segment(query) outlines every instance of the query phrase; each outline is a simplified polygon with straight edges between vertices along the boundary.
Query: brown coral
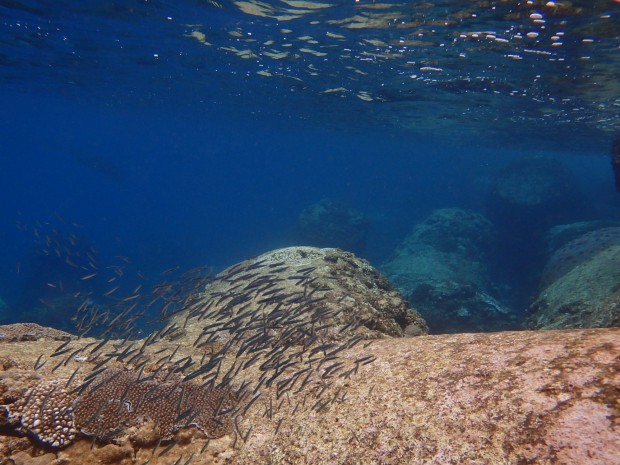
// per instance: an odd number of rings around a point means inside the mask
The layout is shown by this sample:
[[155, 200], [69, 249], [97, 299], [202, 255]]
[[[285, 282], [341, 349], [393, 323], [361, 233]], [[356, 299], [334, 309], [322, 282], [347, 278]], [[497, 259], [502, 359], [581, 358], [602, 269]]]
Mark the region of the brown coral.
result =
[[71, 443], [78, 434], [90, 435], [103, 442], [112, 440], [135, 427], [139, 428], [148, 424], [158, 431], [155, 439], [169, 440], [174, 438], [176, 432], [184, 427], [195, 426], [210, 438], [220, 437], [232, 431], [233, 424], [229, 414], [234, 406], [234, 396], [230, 389], [199, 385], [191, 382], [183, 382], [181, 377], [172, 375], [171, 380], [155, 379], [140, 379], [140, 375], [136, 372], [119, 369], [109, 369], [85, 381], [83, 393], [68, 387], [67, 379], [55, 379], [41, 382], [25, 392], [16, 402], [1, 407], [0, 425], [9, 426], [40, 441], [44, 445], [51, 448], [62, 448]]
[[13, 404], [4, 407], [6, 411], [6, 423], [17, 425], [17, 429], [36, 438], [44, 444], [54, 448], [58, 448], [68, 445], [75, 437], [77, 433], [72, 412], [72, 403], [75, 397], [65, 386], [65, 380], [57, 380], [45, 381], [28, 390], [24, 395]]
[[139, 427], [146, 423], [153, 422], [159, 428], [161, 440], [170, 440], [179, 429], [188, 426], [195, 426], [210, 437], [220, 437], [232, 430], [232, 422], [226, 412], [231, 410], [234, 401], [230, 390], [208, 387], [176, 379], [169, 381], [163, 381], [159, 379], [139, 379], [139, 373], [117, 369], [109, 369], [94, 378], [84, 393], [77, 398], [73, 406], [76, 424], [82, 433], [93, 436], [102, 441], [110, 440], [132, 427]]

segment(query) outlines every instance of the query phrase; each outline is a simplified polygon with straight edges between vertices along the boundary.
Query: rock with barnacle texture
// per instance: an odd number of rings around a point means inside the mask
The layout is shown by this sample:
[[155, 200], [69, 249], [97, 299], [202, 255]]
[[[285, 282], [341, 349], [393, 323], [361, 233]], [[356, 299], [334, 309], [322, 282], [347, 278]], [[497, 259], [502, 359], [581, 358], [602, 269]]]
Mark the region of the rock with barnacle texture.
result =
[[[287, 322], [286, 328], [306, 326], [310, 330], [312, 315], [321, 314], [320, 322], [313, 325], [327, 328], [327, 338], [342, 340], [355, 334], [361, 334], [366, 338], [416, 336], [428, 333], [428, 326], [418, 312], [411, 308], [396, 289], [374, 268], [366, 261], [340, 249], [307, 247], [289, 247], [274, 250], [232, 266], [222, 271], [190, 305], [190, 319], [186, 322], [187, 312], [179, 314], [174, 320], [185, 330], [169, 333], [172, 340], [194, 344], [201, 332], [205, 315], [202, 309], [218, 308], [221, 314], [236, 316], [250, 309], [258, 311], [262, 316], [280, 314], [287, 315], [291, 321]], [[252, 317], [248, 316], [245, 323], [249, 325]]]
[[74, 336], [64, 331], [49, 327], [45, 327], [35, 323], [14, 323], [16, 324], [0, 325], [0, 342], [31, 341], [41, 339], [47, 339], [61, 341], [65, 341], [73, 338]]

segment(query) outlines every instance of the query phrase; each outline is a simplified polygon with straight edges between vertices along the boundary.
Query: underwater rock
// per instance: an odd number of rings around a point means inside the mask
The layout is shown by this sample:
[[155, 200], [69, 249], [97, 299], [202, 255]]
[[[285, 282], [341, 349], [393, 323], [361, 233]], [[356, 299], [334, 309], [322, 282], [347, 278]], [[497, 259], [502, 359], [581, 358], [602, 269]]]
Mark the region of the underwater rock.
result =
[[616, 221], [600, 220], [584, 221], [558, 225], [552, 227], [544, 236], [546, 247], [547, 256], [550, 256], [557, 251], [563, 246], [569, 242], [589, 232], [609, 227], [620, 227], [620, 222]]
[[56, 455], [52, 453], [47, 453], [43, 455], [37, 456], [32, 456], [25, 451], [21, 451], [9, 457], [10, 463], [16, 465], [56, 465], [58, 464]]
[[612, 168], [614, 175], [615, 187], [617, 192], [620, 192], [620, 135], [617, 135], [614, 139], [612, 144], [611, 159]]
[[344, 203], [327, 199], [323, 199], [317, 203], [305, 208], [299, 216], [296, 227], [295, 239], [302, 244], [310, 246], [319, 247], [339, 248], [357, 254], [361, 254], [365, 251], [369, 223], [363, 214]]
[[560, 161], [545, 157], [530, 157], [514, 160], [498, 173], [493, 182], [487, 198], [487, 215], [498, 231], [498, 247], [495, 256], [495, 267], [501, 277], [523, 288], [523, 293], [529, 293], [536, 285], [539, 271], [544, 264], [545, 256], [543, 234], [554, 225], [567, 223], [576, 220], [583, 210], [580, 194], [576, 181], [570, 170]]
[[[184, 436], [166, 444], [139, 445], [124, 439], [117, 445], [100, 445], [88, 439], [77, 439], [62, 450], [46, 454], [60, 463], [95, 463], [124, 464], [149, 462], [155, 464], [189, 463], [196, 465], [223, 463], [234, 465], [257, 463], [313, 465], [326, 463], [372, 465], [389, 463], [415, 465], [458, 463], [558, 463], [570, 465], [589, 465], [615, 463], [620, 455], [620, 432], [618, 428], [620, 380], [620, 329], [612, 329], [443, 335], [375, 340], [369, 348], [359, 344], [342, 352], [344, 357], [362, 359], [371, 355], [376, 358], [372, 364], [360, 364], [356, 378], [336, 377], [325, 391], [325, 405], [315, 411], [303, 406], [309, 396], [270, 398], [245, 414], [238, 422], [239, 433], [208, 441], [202, 436]], [[0, 345], [0, 359], [11, 360], [2, 372], [4, 384], [16, 379], [42, 355], [48, 359], [56, 349], [40, 340]], [[2, 427], [0, 431], [0, 461], [14, 456], [26, 464], [32, 458], [45, 456], [41, 449], [28, 444]], [[49, 367], [40, 368], [37, 374], [45, 384], [65, 377], [64, 365], [54, 374]], [[202, 349], [186, 347], [195, 360], [202, 356]], [[163, 342], [156, 342], [150, 350], [161, 352]], [[136, 389], [142, 389], [136, 380]]]
[[[19, 368], [31, 370], [37, 377], [19, 383], [20, 389], [10, 387], [12, 377], [0, 376], [0, 390], [11, 394], [3, 397], [4, 423], [14, 432], [26, 434], [39, 444], [55, 450], [79, 442], [83, 435], [100, 444], [130, 442], [137, 448], [155, 434], [159, 442], [187, 442], [186, 429], [196, 430], [206, 439], [235, 435], [246, 439], [251, 431], [232, 422], [231, 411], [239, 421], [259, 409], [267, 409], [270, 418], [295, 401], [300, 412], [319, 412], [344, 393], [331, 388], [335, 379], [348, 379], [357, 375], [360, 368], [374, 361], [372, 354], [351, 358], [343, 354], [357, 346], [367, 348], [374, 338], [419, 335], [428, 332], [424, 320], [410, 309], [398, 292], [367, 262], [341, 250], [293, 247], [277, 250], [232, 266], [212, 279], [190, 274], [185, 276], [181, 289], [171, 288], [175, 298], [163, 306], [162, 317], [168, 323], [141, 341], [90, 340], [86, 338], [66, 341], [51, 351], [44, 345], [38, 346], [42, 353], [35, 357], [18, 342], [13, 343], [20, 354]], [[60, 411], [49, 406], [49, 402], [59, 404]], [[114, 333], [114, 328], [106, 328], [102, 334]], [[33, 361], [23, 363], [28, 354]]]
[[463, 334], [377, 341], [372, 350], [377, 359], [347, 391], [347, 399], [316, 415], [284, 423], [276, 437], [268, 435], [251, 439], [239, 456], [248, 463], [297, 464], [414, 464], [483, 463], [557, 463], [577, 465], [614, 463], [620, 452], [620, 434], [617, 421], [620, 405], [617, 400], [620, 377], [617, 370], [620, 353], [620, 330], [532, 332], [510, 332], [491, 334]]
[[499, 302], [496, 289], [490, 279], [487, 263], [488, 251], [492, 249], [495, 238], [494, 227], [481, 214], [466, 210], [450, 208], [433, 211], [429, 217], [416, 225], [412, 231], [397, 248], [392, 258], [383, 267], [387, 276], [426, 320], [432, 333], [444, 333], [500, 330], [515, 327], [514, 316], [508, 307]]
[[529, 316], [526, 323], [527, 328], [538, 329], [584, 328], [620, 326], [620, 227], [609, 227], [588, 232], [562, 246], [549, 258], [542, 275], [539, 293], [528, 309]]
[[[199, 308], [221, 307], [232, 316], [237, 315], [249, 308], [258, 310], [264, 315], [274, 315], [282, 313], [297, 317], [295, 324], [310, 324], [314, 314], [321, 313], [321, 325], [328, 327], [326, 337], [341, 340], [356, 334], [362, 334], [365, 338], [414, 336], [429, 333], [423, 318], [411, 308], [396, 289], [374, 268], [366, 261], [340, 249], [305, 247], [289, 247], [271, 251], [227, 268], [216, 276], [200, 296]], [[179, 314], [174, 321], [185, 328], [186, 336], [180, 336], [181, 330], [170, 334], [175, 341], [194, 342], [200, 331], [200, 317], [192, 317], [186, 324], [187, 312]]]
[[59, 341], [65, 341], [76, 337], [64, 331], [48, 327], [45, 327], [35, 323], [14, 323], [16, 324], [0, 325], [0, 342], [32, 341], [44, 338]]
[[[545, 157], [529, 157], [515, 160], [508, 165], [496, 176], [489, 197], [490, 215], [511, 220], [516, 217], [522, 216], [529, 221], [552, 222], [557, 223], [557, 218], [571, 213], [574, 206], [569, 203], [577, 198], [578, 191], [577, 184], [570, 170], [560, 161]], [[556, 215], [556, 218], [544, 218], [550, 215]]]

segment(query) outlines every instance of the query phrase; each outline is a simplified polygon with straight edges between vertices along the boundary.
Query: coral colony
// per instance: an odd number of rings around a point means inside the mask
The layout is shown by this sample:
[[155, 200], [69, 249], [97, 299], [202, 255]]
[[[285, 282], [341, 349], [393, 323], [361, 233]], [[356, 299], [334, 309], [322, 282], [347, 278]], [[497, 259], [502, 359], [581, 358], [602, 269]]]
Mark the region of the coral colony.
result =
[[[272, 252], [229, 268], [213, 278], [204, 275], [202, 270], [186, 273], [178, 283], [168, 283], [156, 286], [153, 295], [139, 297], [141, 302], [163, 301], [160, 317], [166, 325], [141, 340], [132, 339], [126, 324], [140, 308], [134, 305], [113, 311], [96, 305], [89, 295], [75, 316], [81, 336], [97, 330], [99, 339], [72, 338], [63, 342], [47, 360], [38, 359], [33, 369], [54, 371], [72, 361], [90, 362], [91, 372], [79, 373], [81, 366], [69, 377], [40, 382], [26, 390], [15, 402], [4, 406], [4, 423], [53, 449], [67, 446], [79, 436], [88, 436], [98, 443], [112, 442], [132, 428], [150, 428], [159, 432], [156, 447], [163, 441], [175, 445], [175, 434], [183, 428], [195, 427], [211, 439], [231, 434], [245, 442], [251, 433], [251, 425], [243, 425], [243, 418], [262, 395], [266, 417], [273, 418], [276, 412], [320, 411], [343, 399], [346, 392], [330, 389], [333, 378], [354, 376], [360, 367], [375, 360], [372, 354], [356, 358], [341, 357], [347, 350], [382, 332], [403, 332], [405, 326], [418, 325], [418, 333], [428, 332], [423, 320], [400, 301], [390, 309], [370, 307], [360, 312], [355, 302], [343, 302], [357, 291], [353, 287], [355, 273], [363, 277], [363, 291], [380, 295], [398, 295], [371, 266], [349, 254], [335, 249], [319, 249], [296, 247]], [[386, 310], [400, 325], [391, 328], [380, 312]], [[123, 328], [124, 340], [110, 338], [119, 335], [118, 327]], [[284, 417], [280, 416], [276, 429], [280, 427]]]

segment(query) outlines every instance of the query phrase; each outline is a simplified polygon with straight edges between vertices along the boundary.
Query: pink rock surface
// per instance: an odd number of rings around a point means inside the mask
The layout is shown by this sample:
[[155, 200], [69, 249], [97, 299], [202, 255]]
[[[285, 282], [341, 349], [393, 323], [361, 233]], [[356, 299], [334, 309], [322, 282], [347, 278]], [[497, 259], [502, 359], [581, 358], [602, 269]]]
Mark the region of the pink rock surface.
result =
[[364, 367], [359, 376], [350, 380], [346, 401], [332, 403], [328, 410], [284, 421], [276, 437], [257, 434], [250, 439], [238, 462], [268, 460], [272, 463], [301, 464], [571, 464], [620, 465], [620, 329], [604, 330], [578, 330], [449, 335], [378, 341], [369, 348], [377, 357], [377, 361]]
[[[289, 464], [302, 465], [358, 464], [431, 465], [524, 465], [529, 464], [620, 465], [620, 328], [607, 329], [518, 332], [429, 336], [376, 340], [368, 348], [362, 343], [342, 353], [345, 358], [376, 356], [375, 362], [360, 366], [357, 374], [348, 378], [338, 377], [325, 389], [308, 389], [279, 398], [263, 386], [261, 397], [239, 422], [239, 429], [247, 434], [246, 442], [229, 435], [206, 444], [204, 435], [189, 435], [164, 455], [153, 454], [153, 446], [121, 443], [122, 454], [115, 454], [120, 448], [102, 445], [92, 448], [90, 440], [82, 439], [55, 453], [57, 463], [80, 464], [101, 463], [104, 453], [106, 463], [124, 465], [149, 461], [149, 465], [182, 464], [191, 456], [191, 465]], [[4, 368], [0, 384], [6, 398], [16, 395], [40, 353], [55, 350], [45, 341], [0, 344], [0, 359]], [[19, 460], [41, 455], [41, 448], [25, 439], [0, 435], [0, 460], [19, 455]], [[44, 380], [59, 375], [46, 366], [35, 373]], [[325, 408], [311, 410], [319, 390], [321, 394], [320, 402], [331, 399]]]

